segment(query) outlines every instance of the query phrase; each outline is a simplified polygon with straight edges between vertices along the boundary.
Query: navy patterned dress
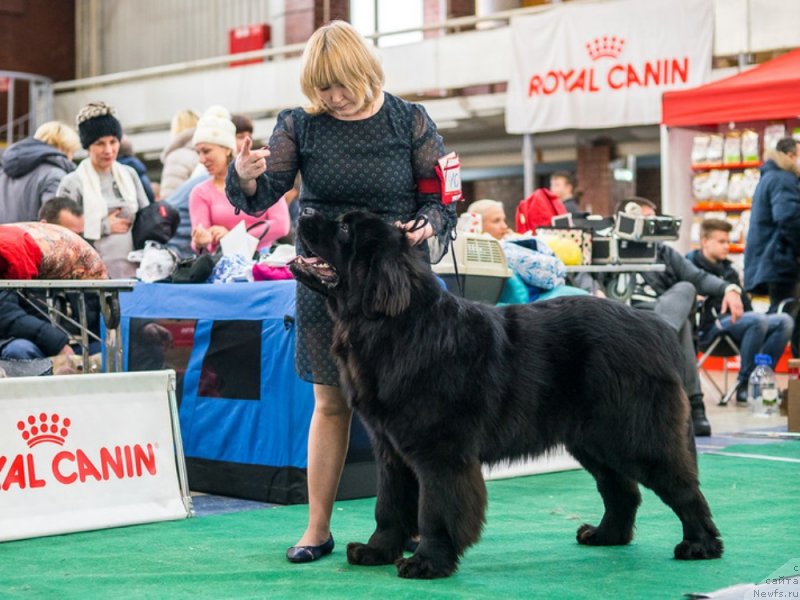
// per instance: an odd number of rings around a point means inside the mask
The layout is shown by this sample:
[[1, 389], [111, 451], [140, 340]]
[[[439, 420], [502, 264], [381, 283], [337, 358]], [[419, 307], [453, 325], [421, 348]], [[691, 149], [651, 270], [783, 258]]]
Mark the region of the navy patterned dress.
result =
[[[455, 225], [455, 208], [442, 206], [438, 195], [417, 193], [417, 180], [436, 178], [434, 167], [437, 159], [446, 153], [443, 141], [423, 107], [384, 92], [384, 103], [377, 113], [366, 119], [351, 121], [339, 120], [327, 114], [312, 115], [299, 108], [281, 111], [269, 142], [270, 156], [267, 160], [267, 171], [258, 178], [256, 193], [248, 198], [240, 188], [233, 162], [229, 169], [225, 191], [233, 206], [251, 215], [261, 214], [292, 187], [297, 173], [301, 173], [300, 209], [311, 207], [331, 219], [351, 210], [368, 210], [381, 216], [388, 222], [406, 222], [423, 215], [432, 226], [436, 235], [431, 244], [443, 250]], [[298, 375], [306, 381], [328, 385], [339, 385], [338, 370], [330, 353], [332, 325], [323, 296], [299, 284], [297, 290], [297, 332], [295, 364]]]

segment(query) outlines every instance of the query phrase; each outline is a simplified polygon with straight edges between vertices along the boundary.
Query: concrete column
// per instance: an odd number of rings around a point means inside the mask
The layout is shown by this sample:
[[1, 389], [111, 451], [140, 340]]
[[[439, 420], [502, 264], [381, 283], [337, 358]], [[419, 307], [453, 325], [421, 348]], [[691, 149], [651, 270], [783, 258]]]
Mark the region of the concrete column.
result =
[[524, 183], [523, 187], [524, 197], [528, 196], [533, 192], [535, 184], [535, 168], [536, 158], [533, 140], [533, 134], [523, 134], [523, 175]]

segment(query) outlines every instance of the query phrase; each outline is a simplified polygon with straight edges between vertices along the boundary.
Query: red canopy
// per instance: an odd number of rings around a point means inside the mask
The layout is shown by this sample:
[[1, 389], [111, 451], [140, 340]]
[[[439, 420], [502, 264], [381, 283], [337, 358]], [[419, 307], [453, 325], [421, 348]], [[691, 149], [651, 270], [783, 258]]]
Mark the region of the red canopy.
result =
[[709, 125], [728, 122], [792, 118], [800, 116], [800, 50], [799, 48], [742, 73], [692, 89], [665, 93], [662, 100], [662, 123], [668, 126], [686, 126]]

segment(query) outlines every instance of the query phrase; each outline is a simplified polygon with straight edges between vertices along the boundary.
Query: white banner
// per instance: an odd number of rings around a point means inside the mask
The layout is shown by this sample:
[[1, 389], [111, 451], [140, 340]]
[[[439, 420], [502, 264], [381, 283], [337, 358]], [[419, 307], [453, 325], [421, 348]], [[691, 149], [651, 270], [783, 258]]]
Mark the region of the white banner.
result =
[[713, 0], [617, 0], [587, 4], [564, 3], [544, 13], [513, 18], [511, 24], [514, 63], [507, 93], [506, 128], [509, 133], [520, 134], [580, 128], [589, 129], [660, 123], [661, 117], [661, 96], [664, 91], [695, 87], [704, 83], [710, 78], [714, 27]]
[[177, 415], [172, 406], [170, 387], [174, 381], [174, 371], [102, 374], [0, 379], [0, 541], [157, 521], [185, 518], [191, 513], [191, 504], [185, 484], [185, 471], [179, 433], [173, 434], [173, 422]]

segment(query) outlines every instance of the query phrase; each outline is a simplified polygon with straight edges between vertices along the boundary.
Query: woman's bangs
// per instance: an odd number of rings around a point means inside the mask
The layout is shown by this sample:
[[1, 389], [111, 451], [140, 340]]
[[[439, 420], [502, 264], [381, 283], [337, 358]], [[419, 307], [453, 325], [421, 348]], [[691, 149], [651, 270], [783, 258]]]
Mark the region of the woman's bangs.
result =
[[341, 84], [346, 75], [343, 72], [341, 60], [338, 52], [332, 52], [328, 47], [326, 52], [322, 52], [317, 56], [311, 69], [311, 82], [314, 87], [318, 89], [323, 89], [338, 83]]

